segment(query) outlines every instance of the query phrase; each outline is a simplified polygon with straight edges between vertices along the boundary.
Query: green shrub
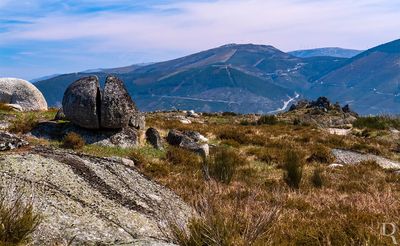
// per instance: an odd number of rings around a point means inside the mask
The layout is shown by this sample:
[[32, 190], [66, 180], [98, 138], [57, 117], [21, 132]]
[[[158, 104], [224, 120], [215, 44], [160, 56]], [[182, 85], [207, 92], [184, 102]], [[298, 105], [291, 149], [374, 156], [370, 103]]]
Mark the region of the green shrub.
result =
[[315, 188], [321, 188], [324, 184], [324, 178], [322, 174], [323, 172], [324, 171], [320, 168], [316, 168], [315, 170], [314, 168], [313, 175], [311, 177], [311, 182]]
[[25, 199], [23, 193], [13, 194], [14, 197], [9, 197], [10, 195], [2, 191], [0, 195], [0, 245], [19, 245], [27, 243], [31, 234], [36, 230], [41, 221], [41, 216], [35, 212], [33, 206], [33, 202]]
[[303, 172], [303, 168], [301, 159], [300, 155], [296, 152], [292, 150], [290, 150], [285, 153], [285, 162], [283, 166], [284, 170], [284, 180], [287, 184], [288, 186], [292, 188], [297, 189], [299, 188], [302, 177]]
[[383, 130], [387, 129], [391, 127], [398, 129], [400, 129], [400, 119], [398, 118], [386, 116], [369, 116], [367, 117], [359, 117], [353, 124], [353, 126], [360, 129], [365, 128], [379, 130]]
[[209, 176], [218, 181], [227, 184], [229, 184], [236, 173], [237, 167], [245, 164], [246, 160], [242, 157], [235, 151], [227, 148], [219, 148], [213, 153], [207, 161], [206, 165], [208, 168]]
[[30, 132], [38, 123], [38, 118], [36, 114], [34, 113], [27, 113], [25, 114], [18, 114], [14, 120], [12, 120], [8, 130], [13, 133], [22, 133], [24, 134]]
[[274, 125], [278, 123], [278, 118], [277, 120], [276, 116], [272, 115], [264, 115], [262, 116], [261, 116], [259, 120], [257, 122], [258, 125]]
[[62, 147], [75, 150], [77, 149], [81, 149], [85, 144], [85, 140], [78, 134], [73, 132], [69, 132], [64, 138]]

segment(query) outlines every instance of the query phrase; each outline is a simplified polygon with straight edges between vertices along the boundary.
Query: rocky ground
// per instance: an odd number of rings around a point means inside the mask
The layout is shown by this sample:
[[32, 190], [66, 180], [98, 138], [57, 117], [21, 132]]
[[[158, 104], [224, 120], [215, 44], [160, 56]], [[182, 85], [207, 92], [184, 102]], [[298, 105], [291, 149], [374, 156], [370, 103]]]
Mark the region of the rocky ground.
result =
[[17, 187], [22, 187], [26, 193], [33, 195], [34, 206], [43, 215], [43, 221], [39, 227], [33, 235], [33, 244], [38, 245], [53, 245], [57, 242], [64, 244], [70, 242], [74, 245], [88, 244], [93, 245], [101, 244], [124, 245], [168, 245], [169, 240], [166, 236], [168, 218], [184, 223], [187, 221], [192, 211], [178, 196], [168, 189], [150, 180], [138, 172], [132, 160], [117, 158], [101, 158], [53, 148], [40, 147], [8, 154], [2, 156], [0, 161], [1, 185], [13, 184]]

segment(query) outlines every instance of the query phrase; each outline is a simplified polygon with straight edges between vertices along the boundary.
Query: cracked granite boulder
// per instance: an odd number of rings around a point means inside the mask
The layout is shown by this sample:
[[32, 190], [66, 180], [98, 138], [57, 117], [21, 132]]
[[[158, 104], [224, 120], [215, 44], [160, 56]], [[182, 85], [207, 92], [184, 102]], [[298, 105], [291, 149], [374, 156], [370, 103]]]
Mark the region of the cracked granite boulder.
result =
[[150, 180], [138, 172], [134, 166], [116, 158], [100, 158], [64, 150], [41, 147], [0, 157], [0, 186], [5, 187], [10, 184], [22, 189], [28, 194], [33, 194], [34, 208], [42, 214], [44, 220], [32, 236], [32, 245], [173, 245], [168, 237], [167, 221], [175, 221], [180, 224], [185, 224], [193, 213], [192, 209], [170, 190]]
[[107, 76], [104, 91], [101, 90], [97, 76], [91, 76], [79, 80], [73, 83], [69, 86], [64, 94], [63, 103], [63, 110], [65, 115], [70, 121], [79, 126], [90, 129], [122, 129], [128, 127], [132, 127], [136, 129], [144, 129], [145, 125], [145, 120], [144, 115], [140, 113], [128, 92], [123, 82], [115, 76]]

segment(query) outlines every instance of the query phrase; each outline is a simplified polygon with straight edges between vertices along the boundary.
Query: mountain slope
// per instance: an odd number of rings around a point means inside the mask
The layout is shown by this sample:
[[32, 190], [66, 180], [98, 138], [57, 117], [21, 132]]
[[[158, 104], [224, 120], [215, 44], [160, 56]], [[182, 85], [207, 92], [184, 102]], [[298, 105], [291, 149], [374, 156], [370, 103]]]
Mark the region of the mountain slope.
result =
[[62, 99], [63, 93], [68, 85], [79, 78], [93, 74], [98, 76], [102, 82], [107, 74], [112, 72], [124, 80], [130, 93], [134, 98], [140, 109], [146, 111], [176, 108], [204, 111], [233, 111], [245, 113], [259, 112], [264, 113], [276, 110], [283, 107], [287, 101], [296, 96], [296, 92], [302, 93], [312, 86], [312, 81], [319, 78], [328, 72], [344, 64], [346, 59], [328, 57], [300, 58], [289, 55], [271, 46], [246, 44], [242, 45], [232, 44], [201, 52], [174, 60], [136, 67], [131, 70], [125, 68], [108, 70], [103, 70], [99, 72], [68, 74], [35, 83], [37, 87], [42, 91], [50, 105], [59, 105]]
[[395, 41], [370, 49], [347, 61], [346, 65], [329, 73], [318, 81], [306, 95], [313, 97], [320, 95], [327, 95], [333, 100], [345, 103], [349, 103], [355, 110], [363, 114], [380, 114], [385, 113], [400, 114], [400, 39]]
[[364, 51], [350, 49], [346, 49], [335, 47], [329, 47], [327, 48], [322, 48], [303, 50], [295, 50], [297, 51], [287, 52], [290, 54], [297, 57], [304, 58], [315, 57], [322, 56], [326, 56], [344, 58], [351, 58], [363, 52]]

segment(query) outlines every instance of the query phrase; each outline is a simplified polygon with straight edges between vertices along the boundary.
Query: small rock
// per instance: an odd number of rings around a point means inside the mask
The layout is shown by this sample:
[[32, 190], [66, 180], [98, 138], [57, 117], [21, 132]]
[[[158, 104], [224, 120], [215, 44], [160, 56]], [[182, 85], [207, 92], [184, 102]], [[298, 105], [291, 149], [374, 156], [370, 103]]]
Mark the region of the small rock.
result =
[[63, 111], [63, 108], [60, 108], [57, 112], [54, 118], [55, 121], [62, 120], [66, 120], [66, 117]]
[[7, 132], [0, 132], [0, 151], [4, 151], [11, 150], [25, 146], [29, 145], [27, 144], [29, 143], [16, 136]]
[[327, 167], [330, 168], [339, 168], [345, 166], [342, 164], [332, 163], [334, 164], [331, 164]]
[[167, 137], [167, 140], [170, 145], [181, 147], [181, 148], [189, 150], [199, 154], [203, 157], [206, 158], [209, 154], [209, 145], [207, 144], [200, 144], [198, 143], [193, 139], [181, 132], [176, 130], [170, 130]]
[[200, 117], [200, 115], [194, 112], [196, 111], [193, 110], [191, 110], [187, 112], [187, 116], [189, 117], [198, 118]]
[[183, 134], [189, 137], [195, 141], [196, 142], [208, 142], [208, 138], [207, 138], [198, 132], [196, 131], [184, 131]]
[[159, 149], [163, 149], [163, 142], [161, 137], [157, 129], [153, 128], [149, 128], [146, 132], [146, 140], [155, 148], [161, 150]]

